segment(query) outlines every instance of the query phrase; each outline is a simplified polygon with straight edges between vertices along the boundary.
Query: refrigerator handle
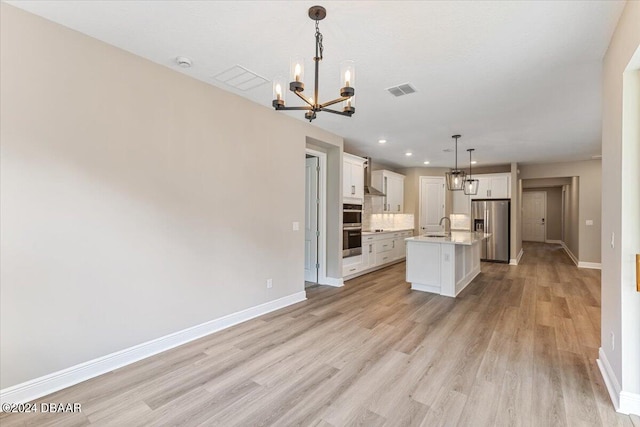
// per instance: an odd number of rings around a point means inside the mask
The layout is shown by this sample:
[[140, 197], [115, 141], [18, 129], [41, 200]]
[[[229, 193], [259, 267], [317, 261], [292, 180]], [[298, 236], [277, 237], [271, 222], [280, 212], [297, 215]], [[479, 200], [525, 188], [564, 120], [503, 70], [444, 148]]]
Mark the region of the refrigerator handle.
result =
[[488, 219], [489, 221], [488, 209], [485, 209], [484, 212], [484, 232], [486, 233], [490, 233], [490, 225]]

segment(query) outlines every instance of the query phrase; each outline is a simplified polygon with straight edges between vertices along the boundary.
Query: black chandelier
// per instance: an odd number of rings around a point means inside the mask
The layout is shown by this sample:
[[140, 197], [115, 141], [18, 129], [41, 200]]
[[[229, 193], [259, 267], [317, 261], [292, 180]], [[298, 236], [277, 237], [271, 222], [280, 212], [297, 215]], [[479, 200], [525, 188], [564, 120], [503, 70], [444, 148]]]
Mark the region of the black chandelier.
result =
[[[319, 31], [319, 21], [326, 17], [326, 9], [321, 6], [312, 6], [308, 12], [309, 17], [317, 23], [315, 36], [316, 52], [313, 59], [315, 63], [315, 80], [314, 95], [311, 99], [303, 95], [304, 87], [303, 79], [304, 69], [304, 60], [300, 58], [293, 58], [291, 64], [289, 90], [303, 100], [307, 105], [299, 107], [289, 107], [285, 105], [284, 79], [280, 77], [275, 78], [273, 82], [273, 98], [272, 105], [277, 110], [306, 110], [305, 118], [311, 122], [319, 111], [324, 111], [350, 117], [355, 113], [355, 91], [353, 86], [355, 77], [355, 70], [353, 61], [343, 61], [341, 65], [341, 82], [340, 97], [322, 104], [318, 103], [319, 80], [319, 63], [323, 58], [323, 50], [322, 35]], [[344, 102], [342, 111], [326, 108], [339, 102]]]

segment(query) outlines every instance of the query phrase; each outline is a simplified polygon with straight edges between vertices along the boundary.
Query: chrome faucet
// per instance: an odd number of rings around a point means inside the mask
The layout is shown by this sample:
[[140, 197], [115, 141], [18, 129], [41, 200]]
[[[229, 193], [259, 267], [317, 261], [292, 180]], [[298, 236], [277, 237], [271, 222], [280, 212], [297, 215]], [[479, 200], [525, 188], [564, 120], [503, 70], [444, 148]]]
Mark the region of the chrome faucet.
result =
[[444, 230], [445, 234], [450, 234], [451, 232], [451, 223], [450, 218], [446, 217], [442, 217], [439, 222], [439, 225], [442, 226], [444, 220], [447, 220], [449, 224], [449, 232], [447, 233], [446, 229], [446, 225], [445, 223]]

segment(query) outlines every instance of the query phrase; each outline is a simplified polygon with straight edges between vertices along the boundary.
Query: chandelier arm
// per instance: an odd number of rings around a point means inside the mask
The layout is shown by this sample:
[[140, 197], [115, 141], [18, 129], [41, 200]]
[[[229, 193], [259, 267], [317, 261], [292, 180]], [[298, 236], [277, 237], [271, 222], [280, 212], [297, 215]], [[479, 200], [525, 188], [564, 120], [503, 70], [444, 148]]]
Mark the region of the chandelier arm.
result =
[[275, 109], [280, 110], [302, 110], [309, 111], [313, 110], [313, 108], [309, 106], [303, 106], [301, 107], [279, 107]]
[[306, 103], [312, 108], [314, 107], [314, 106], [309, 99], [306, 98], [302, 93], [294, 91], [294, 93]]
[[352, 113], [338, 111], [327, 108], [321, 108], [320, 111], [324, 111], [340, 115], [346, 116], [350, 116]]
[[341, 102], [348, 100], [351, 97], [341, 97], [330, 101], [329, 101], [320, 105], [320, 107], [321, 109], [328, 106]]

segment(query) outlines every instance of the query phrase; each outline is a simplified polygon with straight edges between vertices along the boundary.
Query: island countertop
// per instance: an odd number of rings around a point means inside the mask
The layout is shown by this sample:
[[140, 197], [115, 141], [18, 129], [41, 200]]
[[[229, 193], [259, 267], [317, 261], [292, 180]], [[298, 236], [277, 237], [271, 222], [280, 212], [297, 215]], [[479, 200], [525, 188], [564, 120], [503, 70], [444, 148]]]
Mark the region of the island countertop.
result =
[[408, 242], [437, 243], [455, 245], [471, 245], [476, 242], [483, 240], [491, 236], [491, 233], [477, 232], [454, 231], [449, 235], [444, 235], [441, 233], [433, 233], [412, 237], [405, 239]]

